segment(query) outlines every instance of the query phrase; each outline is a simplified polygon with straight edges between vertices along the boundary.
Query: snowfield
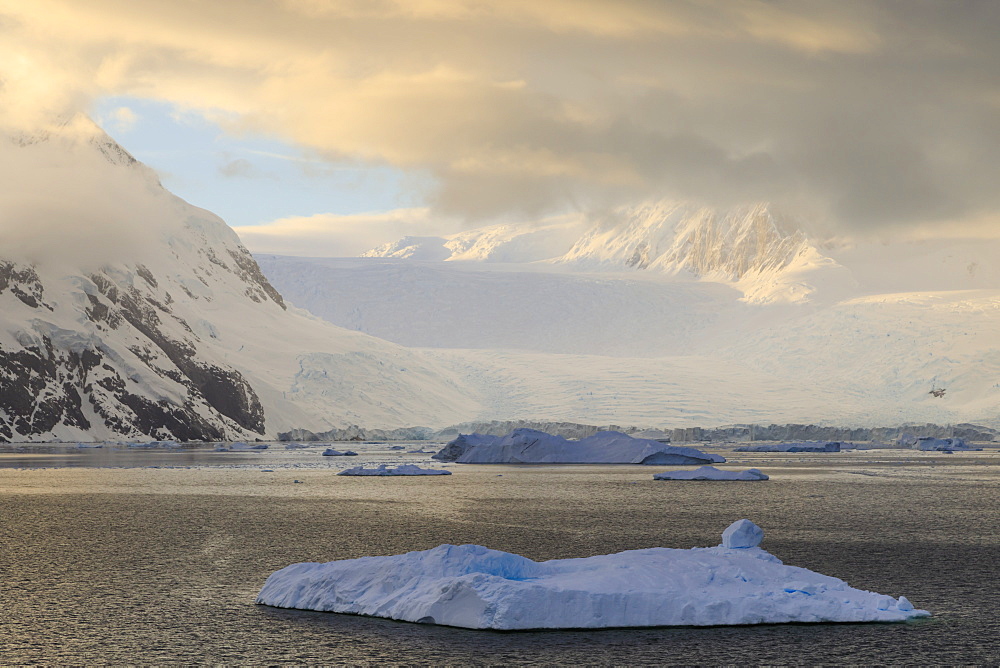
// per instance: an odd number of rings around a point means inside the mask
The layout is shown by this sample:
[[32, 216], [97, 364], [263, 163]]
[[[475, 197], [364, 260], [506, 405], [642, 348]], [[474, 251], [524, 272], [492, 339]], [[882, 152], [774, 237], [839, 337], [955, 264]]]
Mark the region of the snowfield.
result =
[[474, 545], [444, 545], [421, 552], [329, 562], [294, 564], [272, 574], [265, 583], [256, 602], [277, 607], [347, 613], [468, 628], [501, 630], [664, 626], [698, 626], [806, 622], [895, 622], [930, 615], [927, 611], [914, 609], [908, 600], [851, 588], [844, 581], [786, 564], [758, 547], [764, 533], [749, 520], [740, 520], [727, 529], [720, 547], [683, 549], [653, 548], [582, 558], [536, 562], [521, 556]]

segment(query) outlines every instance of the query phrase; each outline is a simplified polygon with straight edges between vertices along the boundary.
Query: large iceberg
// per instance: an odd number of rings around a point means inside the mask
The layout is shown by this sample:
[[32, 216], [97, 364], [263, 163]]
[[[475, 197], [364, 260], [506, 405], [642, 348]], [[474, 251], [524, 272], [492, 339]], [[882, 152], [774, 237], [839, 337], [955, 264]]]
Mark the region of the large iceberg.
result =
[[722, 546], [686, 549], [652, 548], [590, 557], [536, 562], [522, 556], [474, 545], [442, 545], [432, 549], [391, 556], [369, 557], [324, 563], [298, 563], [275, 572], [266, 581], [256, 601], [269, 606], [355, 614], [476, 629], [515, 630], [522, 629], [732, 625], [801, 622], [895, 622], [931, 614], [914, 608], [908, 600], [851, 588], [842, 580], [785, 564], [758, 546], [764, 533], [749, 520], [740, 520], [725, 530]]
[[381, 464], [374, 468], [355, 467], [341, 471], [336, 475], [343, 476], [413, 476], [436, 475], [451, 475], [451, 472], [446, 470], [427, 469], [411, 464], [404, 464], [394, 467], [390, 467], [385, 464]]
[[754, 468], [741, 471], [724, 471], [711, 466], [703, 466], [693, 470], [683, 470], [667, 471], [653, 475], [653, 480], [684, 480], [707, 481], [755, 481], [768, 480], [769, 476]]
[[603, 431], [579, 440], [569, 440], [561, 436], [522, 427], [502, 437], [477, 434], [462, 435], [450, 442], [432, 458], [442, 461], [482, 464], [631, 464], [658, 465], [697, 465], [725, 462], [722, 456], [702, 452], [694, 448], [667, 445], [654, 440], [637, 438], [615, 431]]

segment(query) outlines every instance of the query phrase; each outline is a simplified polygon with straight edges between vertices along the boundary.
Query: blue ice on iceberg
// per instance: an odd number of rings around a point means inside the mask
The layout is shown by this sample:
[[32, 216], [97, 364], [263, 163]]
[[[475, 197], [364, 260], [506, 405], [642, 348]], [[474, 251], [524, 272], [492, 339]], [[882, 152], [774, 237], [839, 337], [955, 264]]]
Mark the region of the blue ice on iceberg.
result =
[[930, 615], [927, 611], [914, 609], [909, 600], [851, 588], [843, 580], [787, 565], [758, 546], [764, 533], [749, 520], [740, 520], [725, 530], [722, 546], [686, 549], [651, 548], [590, 557], [536, 562], [522, 556], [474, 545], [442, 545], [432, 549], [399, 555], [291, 565], [270, 575], [258, 596], [257, 603], [278, 607], [347, 613], [476, 629], [510, 630], [576, 628], [733, 625], [802, 622], [892, 622]]

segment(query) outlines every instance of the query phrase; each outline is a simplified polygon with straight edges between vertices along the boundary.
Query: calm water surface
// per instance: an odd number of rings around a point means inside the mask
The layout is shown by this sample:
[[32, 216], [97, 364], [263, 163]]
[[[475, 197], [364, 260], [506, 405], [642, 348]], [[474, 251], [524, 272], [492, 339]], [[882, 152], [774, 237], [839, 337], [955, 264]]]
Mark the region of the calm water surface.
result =
[[[826, 455], [723, 454], [763, 468], [773, 479], [763, 483], [654, 482], [647, 467], [453, 467], [449, 477], [380, 479], [338, 477], [318, 452], [238, 454], [227, 460], [207, 451], [112, 455], [88, 453], [14, 453], [0, 454], [0, 663], [479, 664], [858, 663], [1000, 663], [1000, 535], [1000, 455], [996, 451], [946, 456], [888, 451]], [[585, 556], [653, 546], [683, 547], [714, 545], [728, 523], [747, 516], [766, 529], [764, 547], [786, 562], [845, 579], [853, 586], [907, 598], [936, 616], [907, 624], [800, 625], [506, 633], [472, 631], [332, 614], [271, 609], [252, 602], [267, 575], [290, 563], [398, 553], [449, 543], [475, 543], [543, 559]], [[360, 458], [374, 461], [391, 455], [372, 445]]]

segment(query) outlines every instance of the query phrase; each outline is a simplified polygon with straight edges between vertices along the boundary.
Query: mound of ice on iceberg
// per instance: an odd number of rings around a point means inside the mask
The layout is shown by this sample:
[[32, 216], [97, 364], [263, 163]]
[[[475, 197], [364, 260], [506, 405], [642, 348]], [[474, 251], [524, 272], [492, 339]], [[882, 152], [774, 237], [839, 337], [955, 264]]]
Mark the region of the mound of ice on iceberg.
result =
[[721, 470], [711, 466], [703, 466], [693, 470], [682, 470], [670, 471], [654, 474], [653, 480], [686, 480], [709, 481], [754, 481], [769, 480], [768, 476], [757, 469], [749, 469], [737, 472]]
[[393, 468], [381, 463], [378, 467], [369, 469], [362, 467], [357, 467], [343, 470], [336, 475], [343, 476], [411, 476], [434, 475], [451, 475], [451, 471], [443, 470], [427, 469], [411, 464], [403, 464]]
[[658, 465], [695, 465], [725, 462], [723, 457], [703, 452], [694, 448], [668, 445], [654, 440], [634, 438], [623, 433], [612, 431], [600, 432], [579, 440], [569, 440], [561, 436], [523, 427], [501, 437], [476, 434], [459, 436], [432, 457], [437, 460], [481, 464], [635, 464]]
[[270, 575], [256, 601], [269, 606], [347, 613], [478, 629], [512, 630], [516, 629], [731, 625], [800, 622], [889, 622], [930, 615], [927, 611], [915, 610], [908, 600], [851, 588], [843, 580], [787, 565], [757, 546], [764, 533], [749, 520], [740, 520], [725, 531], [720, 547], [687, 549], [652, 548], [591, 557], [536, 562], [522, 556], [473, 545], [447, 545], [401, 555], [359, 558], [325, 563], [296, 563]]
[[840, 452], [842, 443], [840, 442], [829, 442], [807, 441], [806, 442], [784, 443], [765, 444], [737, 447], [734, 451], [742, 452]]

